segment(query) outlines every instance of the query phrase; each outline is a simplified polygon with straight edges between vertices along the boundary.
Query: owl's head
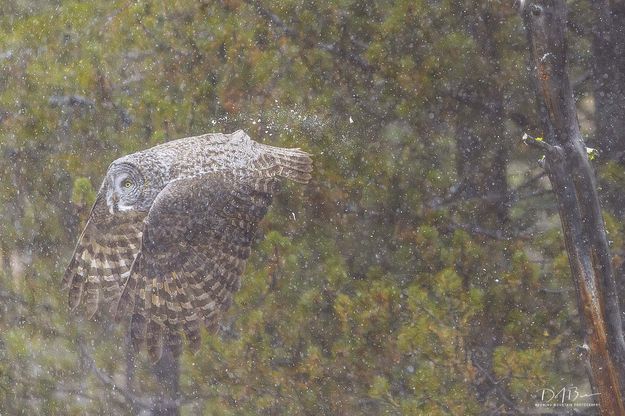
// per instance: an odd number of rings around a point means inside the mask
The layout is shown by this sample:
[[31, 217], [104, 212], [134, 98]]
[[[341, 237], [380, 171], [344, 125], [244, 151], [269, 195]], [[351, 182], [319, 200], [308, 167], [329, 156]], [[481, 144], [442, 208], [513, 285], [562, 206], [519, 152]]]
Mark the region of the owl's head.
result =
[[146, 208], [145, 194], [144, 190], [145, 186], [145, 178], [138, 168], [131, 163], [114, 161], [109, 167], [105, 181], [106, 189], [106, 201], [110, 212], [114, 213], [121, 211], [139, 210], [141, 211], [149, 209], [149, 203]]

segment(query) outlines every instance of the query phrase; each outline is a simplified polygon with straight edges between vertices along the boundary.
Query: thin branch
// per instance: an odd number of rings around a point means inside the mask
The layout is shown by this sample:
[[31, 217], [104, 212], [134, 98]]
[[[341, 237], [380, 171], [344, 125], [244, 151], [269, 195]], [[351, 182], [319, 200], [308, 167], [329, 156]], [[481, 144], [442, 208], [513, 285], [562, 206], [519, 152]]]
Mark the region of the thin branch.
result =
[[560, 294], [569, 292], [575, 289], [571, 288], [548, 288], [544, 287], [546, 288], [540, 288], [539, 291], [544, 293], [553, 294]]
[[436, 209], [444, 206], [451, 205], [455, 205], [466, 187], [466, 181], [462, 180], [459, 184], [452, 187], [450, 189], [446, 196], [441, 199], [441, 198], [436, 197], [426, 205], [431, 209]]
[[507, 110], [501, 105], [485, 103], [461, 91], [447, 91], [447, 95], [460, 103], [464, 104], [482, 112], [502, 116], [512, 121], [520, 128], [524, 130], [536, 130], [536, 125], [525, 114]]
[[[117, 384], [112, 377], [97, 367], [95, 361], [91, 355], [87, 350], [82, 340], [78, 340], [79, 352], [82, 360], [101, 382], [104, 385], [114, 392], [122, 396], [126, 403], [133, 407], [148, 410], [153, 409], [156, 398], [147, 396], [143, 397], [137, 395], [124, 386]], [[195, 403], [202, 400], [208, 400], [217, 397], [223, 397], [219, 394], [209, 394], [196, 394], [191, 397], [180, 397], [174, 400], [167, 399], [159, 397], [158, 402], [166, 406], [177, 407]]]
[[2, 300], [4, 304], [11, 302], [18, 304], [22, 306], [29, 306], [28, 302], [25, 301], [22, 297], [17, 294], [16, 293], [5, 290], [0, 290], [0, 300]]
[[473, 224], [466, 224], [450, 221], [446, 226], [453, 230], [459, 229], [463, 230], [471, 234], [477, 235], [489, 238], [494, 240], [501, 241], [508, 241], [514, 239], [524, 240], [528, 240], [532, 237], [530, 235], [521, 233], [515, 234], [504, 233], [500, 230], [496, 230], [490, 229]]
[[534, 147], [543, 151], [546, 153], [553, 153], [555, 146], [551, 145], [543, 140], [545, 139], [533, 137], [526, 133], [525, 133], [522, 138], [523, 143], [529, 146]]
[[493, 386], [497, 392], [499, 397], [512, 409], [520, 412], [516, 405], [508, 395], [506, 391], [502, 388], [499, 381], [495, 380], [493, 376], [485, 369], [479, 364], [477, 359], [475, 358], [474, 354], [471, 354], [471, 360], [472, 364], [489, 382]]
[[571, 85], [574, 90], [575, 90], [583, 85], [584, 83], [592, 78], [592, 71], [586, 71], [578, 77], [572, 80], [571, 81]]
[[489, 229], [473, 224], [465, 224], [452, 222], [448, 225], [453, 229], [460, 229], [469, 232], [469, 233], [484, 236], [496, 240], [505, 240], [504, 234], [501, 230], [497, 230]]
[[88, 394], [84, 392], [83, 388], [71, 388], [60, 385], [55, 388], [55, 392], [59, 393], [63, 395], [70, 395], [80, 397], [92, 401], [96, 401], [99, 399], [96, 397]]
[[517, 193], [521, 190], [529, 187], [532, 186], [541, 179], [548, 175], [546, 173], [543, 169], [539, 173], [531, 177], [527, 180], [511, 190], [511, 193]]
[[426, 206], [430, 209], [439, 209], [445, 207], [454, 207], [460, 204], [475, 201], [481, 201], [491, 203], [504, 202], [507, 206], [511, 206], [514, 203], [524, 200], [551, 194], [554, 192], [550, 189], [544, 189], [524, 194], [516, 191], [525, 185], [523, 183], [522, 185], [512, 190], [506, 195], [499, 193], [489, 193], [485, 195], [474, 196], [461, 198], [462, 194], [458, 193], [448, 196], [441, 200], [436, 198], [429, 202]]
[[110, 388], [114, 392], [119, 394], [132, 406], [150, 410], [152, 407], [152, 400], [137, 396], [128, 389], [115, 383], [111, 376], [108, 375], [98, 368], [93, 358], [86, 349], [81, 339], [79, 340], [78, 345], [81, 357], [88, 367], [104, 385]]
[[511, 192], [511, 194], [509, 202], [517, 202], [519, 201], [551, 194], [554, 192], [550, 189], [543, 189], [537, 191], [525, 194], [522, 194]]
[[82, 107], [91, 109], [95, 107], [95, 103], [92, 99], [79, 95], [52, 95], [48, 101], [51, 106], [62, 107]]
[[318, 46], [321, 49], [329, 52], [335, 56], [340, 57], [345, 57], [347, 61], [357, 66], [363, 70], [367, 72], [373, 72], [376, 68], [359, 55], [343, 50], [338, 47], [336, 43], [332, 44], [323, 44], [319, 43]]
[[291, 28], [287, 25], [274, 13], [268, 9], [263, 7], [259, 1], [253, 0], [245, 0], [246, 3], [254, 7], [259, 14], [261, 16], [270, 22], [277, 27], [283, 30], [283, 32], [287, 37], [292, 38], [299, 38], [299, 33]]

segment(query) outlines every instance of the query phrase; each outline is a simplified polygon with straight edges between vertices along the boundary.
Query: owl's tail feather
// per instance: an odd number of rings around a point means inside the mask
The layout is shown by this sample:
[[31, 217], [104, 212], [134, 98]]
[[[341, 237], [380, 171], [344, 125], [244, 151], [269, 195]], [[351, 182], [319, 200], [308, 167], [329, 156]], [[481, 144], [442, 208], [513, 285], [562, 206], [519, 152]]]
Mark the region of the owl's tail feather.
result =
[[179, 290], [173, 275], [170, 273], [165, 276], [164, 283], [165, 300], [166, 298], [164, 313], [166, 317], [165, 320], [168, 331], [166, 331], [165, 342], [174, 355], [175, 356], [181, 355], [182, 347], [182, 339], [180, 335], [181, 321], [181, 313], [182, 309], [179, 303]]
[[85, 277], [84, 273], [78, 273], [73, 276], [69, 284], [70, 285], [69, 292], [68, 303], [71, 310], [74, 310], [79, 305], [81, 300], [85, 282]]
[[151, 318], [148, 322], [146, 330], [146, 342], [148, 354], [151, 362], [155, 363], [159, 361], [162, 355], [163, 349], [163, 328], [161, 324], [152, 319]]
[[117, 279], [111, 266], [111, 255], [107, 256], [105, 248], [95, 240], [90, 240], [86, 246], [85, 259], [82, 266], [87, 272], [83, 292], [84, 302], [88, 319], [92, 319], [98, 311], [101, 298], [108, 300], [112, 297], [118, 296], [119, 291]]
[[191, 352], [196, 353], [200, 348], [201, 342], [200, 327], [199, 320], [195, 320], [193, 321], [185, 321], [183, 327], [184, 327], [185, 337], [187, 338], [188, 346]]
[[180, 305], [177, 304], [176, 297], [178, 290], [173, 278], [173, 274], [169, 274], [163, 279], [155, 278], [151, 279], [148, 286], [152, 287], [151, 302], [145, 302], [145, 306], [149, 320], [146, 330], [146, 340], [148, 355], [153, 363], [159, 361], [166, 346], [174, 356], [179, 356], [182, 350], [182, 340], [180, 334]]
[[200, 321], [191, 302], [195, 294], [191, 296], [190, 287], [182, 283], [175, 273], [168, 274], [161, 280], [150, 274], [151, 269], [147, 264], [141, 252], [136, 259], [117, 305], [116, 316], [118, 320], [132, 313], [131, 330], [131, 339], [134, 347], [138, 352], [142, 346], [146, 346], [150, 360], [155, 363], [160, 360], [164, 345], [167, 345], [174, 355], [180, 355], [182, 347], [182, 341], [179, 331], [183, 330], [188, 341], [189, 347], [192, 351], [197, 351], [200, 346]]
[[175, 354], [180, 354], [182, 342], [180, 332], [184, 332], [190, 350], [194, 352], [198, 351], [201, 343], [200, 328], [203, 324], [210, 332], [215, 332], [218, 327], [219, 318], [232, 301], [232, 294], [239, 286], [239, 276], [243, 271], [245, 260], [249, 255], [249, 247], [242, 248], [215, 240], [212, 249], [227, 263], [227, 267], [221, 267], [209, 258], [205, 252], [204, 248], [186, 247], [187, 255], [181, 263], [177, 271], [170, 271], [161, 276], [142, 251], [137, 255], [117, 306], [116, 319], [134, 313], [131, 325], [131, 338], [136, 349], [147, 345], [148, 356], [154, 363], [161, 358], [163, 347], [167, 346]]
[[71, 310], [75, 310], [81, 302], [84, 294], [85, 285], [90, 266], [89, 262], [87, 258], [91, 257], [86, 246], [81, 239], [65, 272], [62, 283], [64, 289], [69, 289], [68, 305]]
[[148, 356], [151, 362], [154, 363], [160, 360], [163, 350], [164, 326], [160, 318], [159, 310], [161, 303], [159, 293], [159, 287], [156, 279], [141, 279], [145, 287], [137, 293], [136, 309], [132, 317], [130, 331], [131, 341], [135, 350], [139, 352], [144, 345], [147, 347]]
[[[202, 321], [210, 332], [214, 332], [215, 328], [211, 326], [213, 318], [217, 319], [218, 311], [215, 302], [211, 301], [211, 297], [204, 287], [204, 274], [206, 271], [206, 266], [211, 264], [204, 254], [193, 248], [188, 248], [192, 254], [188, 257], [183, 265], [180, 273], [175, 273], [174, 276], [177, 282], [181, 287], [181, 308], [184, 314], [184, 332], [189, 344], [189, 347], [192, 352], [197, 352], [200, 347], [200, 325]], [[186, 285], [182, 285], [182, 281], [186, 281]]]
[[68, 303], [71, 310], [75, 310], [83, 301], [85, 306], [88, 319], [91, 319], [97, 311], [100, 298], [100, 274], [102, 271], [102, 259], [104, 256], [99, 249], [98, 245], [90, 240], [83, 240], [76, 251], [65, 273], [63, 280], [64, 287], [69, 287], [69, 292]]
[[[133, 259], [133, 254], [130, 250], [130, 243], [124, 235], [124, 243], [118, 238], [103, 236], [96, 238], [88, 232], [84, 232], [78, 243], [73, 256], [65, 272], [62, 283], [65, 288], [69, 289], [69, 296], [68, 301], [70, 309], [74, 310], [83, 304], [86, 311], [87, 319], [93, 318], [96, 314], [102, 301], [108, 303], [116, 301], [120, 295], [120, 284], [121, 276], [127, 275], [129, 268], [126, 258]], [[118, 250], [127, 250], [122, 252], [123, 259]], [[114, 246], [117, 250], [109, 250]]]
[[65, 290], [71, 289], [76, 273], [77, 275], [77, 270], [79, 266], [79, 254], [75, 253], [65, 271], [62, 281], [62, 288]]
[[[139, 252], [131, 265], [125, 282], [121, 288], [121, 294], [116, 305], [114, 315], [117, 322], [121, 321], [125, 317], [137, 312], [145, 315], [144, 305], [143, 301], [146, 297], [147, 289], [146, 287], [149, 277], [145, 275], [146, 263], [142, 252]], [[142, 297], [140, 291], [141, 288], [146, 288]], [[151, 292], [149, 300], [151, 300]]]
[[288, 149], [275, 147], [266, 145], [261, 145], [266, 153], [259, 158], [260, 168], [272, 177], [279, 176], [300, 183], [308, 183], [312, 176], [311, 173], [313, 170], [311, 155], [299, 149]]
[[93, 265], [89, 268], [89, 272], [84, 287], [85, 304], [88, 319], [92, 319], [97, 312], [100, 296], [100, 279], [98, 273], [98, 268]]
[[141, 313], [134, 313], [131, 318], [130, 331], [130, 336], [132, 345], [135, 351], [139, 352], [145, 341], [147, 322], [145, 316]]
[[[121, 294], [121, 288], [130, 271], [131, 264], [137, 250], [135, 244], [125, 235], [119, 236], [111, 236], [101, 249], [102, 266], [100, 271], [101, 275], [101, 282], [100, 293], [103, 300], [111, 305], [111, 312], [114, 312], [117, 301]], [[115, 247], [115, 250], [106, 250], [105, 247]]]
[[149, 357], [152, 362], [158, 361], [162, 355], [163, 335], [163, 323], [161, 311], [164, 307], [164, 299], [159, 294], [162, 284], [152, 277], [146, 274], [146, 262], [143, 255], [139, 252], [132, 266], [130, 274], [125, 284], [117, 306], [115, 316], [117, 320], [132, 313], [130, 330], [131, 342], [136, 351], [140, 350], [142, 346], [146, 344]]
[[168, 332], [164, 337], [164, 342], [175, 357], [179, 357], [182, 352], [182, 338], [179, 332]]
[[[178, 317], [178, 321], [182, 321], [182, 327], [188, 342], [190, 349], [194, 352], [198, 351], [200, 346], [200, 329], [198, 320], [193, 318], [193, 308], [186, 293], [185, 288], [175, 272], [170, 273], [172, 282], [171, 286], [175, 289], [175, 294], [171, 297], [175, 300], [172, 306], [168, 305], [169, 310], [175, 309], [176, 310], [169, 313], [175, 312]], [[180, 322], [177, 322], [176, 331], [179, 327]]]

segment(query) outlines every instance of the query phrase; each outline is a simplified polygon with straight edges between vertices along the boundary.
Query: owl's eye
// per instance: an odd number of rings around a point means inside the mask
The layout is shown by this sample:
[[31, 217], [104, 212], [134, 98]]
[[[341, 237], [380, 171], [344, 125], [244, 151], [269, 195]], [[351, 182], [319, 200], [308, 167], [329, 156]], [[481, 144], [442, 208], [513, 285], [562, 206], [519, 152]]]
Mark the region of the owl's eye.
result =
[[132, 181], [128, 179], [125, 179], [122, 183], [122, 187], [126, 188], [130, 188], [132, 185]]

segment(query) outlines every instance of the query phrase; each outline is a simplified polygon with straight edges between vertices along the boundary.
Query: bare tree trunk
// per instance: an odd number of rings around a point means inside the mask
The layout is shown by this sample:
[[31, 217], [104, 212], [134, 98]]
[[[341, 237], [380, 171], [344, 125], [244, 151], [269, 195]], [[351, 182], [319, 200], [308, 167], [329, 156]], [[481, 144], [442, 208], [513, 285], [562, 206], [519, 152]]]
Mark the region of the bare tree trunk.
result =
[[625, 415], [625, 349], [617, 290], [594, 176], [581, 135], [574, 101], [567, 71], [565, 34], [566, 20], [566, 8], [564, 0], [535, 0], [530, 2], [525, 10], [538, 84], [548, 115], [548, 125], [544, 125], [544, 132], [550, 132], [549, 142], [531, 139], [527, 142], [545, 151], [547, 170], [558, 204], [569, 262], [576, 288], [578, 304], [586, 337], [594, 388], [597, 392], [602, 415]]

